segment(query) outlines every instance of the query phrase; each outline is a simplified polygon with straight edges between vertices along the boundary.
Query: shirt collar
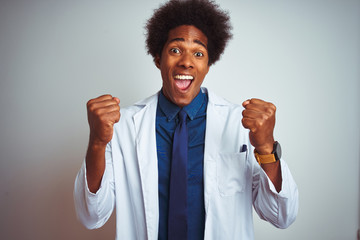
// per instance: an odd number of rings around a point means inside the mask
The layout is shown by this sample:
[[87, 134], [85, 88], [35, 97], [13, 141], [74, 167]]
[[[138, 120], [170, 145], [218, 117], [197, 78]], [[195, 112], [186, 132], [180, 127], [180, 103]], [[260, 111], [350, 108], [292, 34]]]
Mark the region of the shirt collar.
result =
[[[170, 101], [166, 98], [161, 89], [159, 96], [159, 105], [161, 109], [166, 116], [167, 120], [169, 121], [173, 120], [181, 109], [180, 107]], [[199, 94], [194, 98], [190, 104], [184, 107], [184, 110], [188, 115], [191, 120], [193, 120], [199, 111], [205, 99], [205, 93], [204, 93], [200, 90]]]

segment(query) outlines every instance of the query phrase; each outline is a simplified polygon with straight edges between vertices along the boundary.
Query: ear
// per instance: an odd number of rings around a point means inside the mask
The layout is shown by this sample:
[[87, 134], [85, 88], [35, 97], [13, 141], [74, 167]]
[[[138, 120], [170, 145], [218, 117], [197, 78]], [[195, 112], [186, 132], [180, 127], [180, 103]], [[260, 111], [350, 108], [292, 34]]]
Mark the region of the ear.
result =
[[160, 56], [157, 54], [154, 59], [154, 62], [157, 68], [160, 69], [160, 65], [161, 61]]

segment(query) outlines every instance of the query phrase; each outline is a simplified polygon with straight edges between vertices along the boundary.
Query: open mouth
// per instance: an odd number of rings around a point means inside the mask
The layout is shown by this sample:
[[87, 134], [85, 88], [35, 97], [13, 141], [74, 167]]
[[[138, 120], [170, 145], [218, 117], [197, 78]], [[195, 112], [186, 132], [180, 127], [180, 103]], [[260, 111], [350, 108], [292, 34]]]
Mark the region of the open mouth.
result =
[[181, 90], [185, 90], [188, 89], [191, 84], [191, 83], [194, 79], [194, 77], [190, 75], [175, 75], [174, 78], [176, 86]]

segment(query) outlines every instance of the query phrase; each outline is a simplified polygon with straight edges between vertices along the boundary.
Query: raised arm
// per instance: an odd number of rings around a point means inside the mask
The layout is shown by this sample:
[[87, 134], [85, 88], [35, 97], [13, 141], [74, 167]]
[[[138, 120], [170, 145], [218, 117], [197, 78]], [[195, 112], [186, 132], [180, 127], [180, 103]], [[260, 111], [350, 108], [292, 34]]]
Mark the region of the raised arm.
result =
[[89, 143], [86, 156], [86, 174], [89, 190], [94, 193], [99, 189], [105, 169], [105, 151], [107, 143], [112, 139], [113, 131], [113, 125], [120, 120], [120, 114], [119, 99], [110, 95], [105, 95], [89, 100], [87, 104], [87, 110], [90, 132]]
[[[258, 154], [265, 155], [271, 154], [273, 150], [274, 142], [273, 132], [275, 124], [275, 117], [276, 107], [271, 103], [258, 99], [251, 99], [243, 102], [244, 109], [242, 123], [244, 127], [250, 130], [249, 137], [251, 143], [255, 148]], [[282, 180], [281, 173], [280, 163], [281, 162], [277, 161], [273, 163], [261, 164], [261, 166], [268, 176], [276, 188], [277, 192], [281, 191]]]

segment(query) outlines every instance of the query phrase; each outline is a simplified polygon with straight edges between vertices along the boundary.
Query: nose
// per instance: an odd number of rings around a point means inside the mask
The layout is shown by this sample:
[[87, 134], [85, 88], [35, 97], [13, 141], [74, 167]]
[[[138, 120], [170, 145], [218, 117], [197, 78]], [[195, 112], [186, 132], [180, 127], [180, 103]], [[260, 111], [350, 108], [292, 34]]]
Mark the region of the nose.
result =
[[178, 63], [179, 65], [180, 66], [186, 69], [191, 68], [195, 67], [194, 66], [192, 57], [193, 57], [191, 53], [183, 53]]

